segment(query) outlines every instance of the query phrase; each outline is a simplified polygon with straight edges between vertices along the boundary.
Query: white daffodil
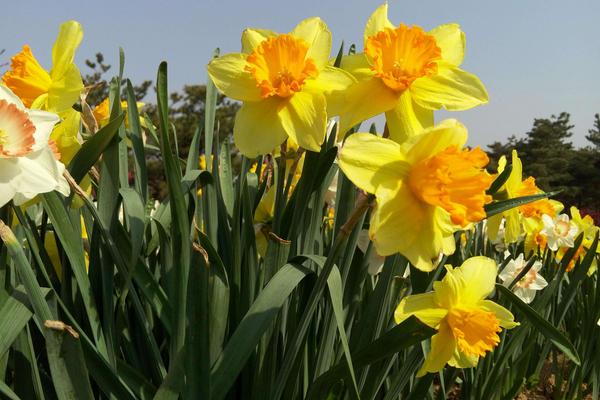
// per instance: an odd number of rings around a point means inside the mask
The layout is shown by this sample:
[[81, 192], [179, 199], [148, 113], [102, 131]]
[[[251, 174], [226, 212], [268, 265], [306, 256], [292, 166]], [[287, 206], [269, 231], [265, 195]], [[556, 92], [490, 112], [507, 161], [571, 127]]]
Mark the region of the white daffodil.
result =
[[542, 217], [544, 227], [541, 233], [546, 236], [548, 248], [554, 251], [561, 247], [574, 247], [574, 240], [578, 232], [577, 226], [572, 222], [570, 220], [568, 214], [561, 214], [554, 218], [554, 219], [545, 213]]
[[[546, 287], [548, 283], [539, 272], [542, 267], [542, 263], [536, 260], [529, 270], [513, 287], [513, 292], [524, 302], [528, 304], [532, 302], [535, 296], [535, 292]], [[509, 287], [515, 279], [523, 270], [526, 265], [523, 254], [521, 254], [515, 259], [511, 259], [499, 275], [499, 277], [503, 282], [504, 286]], [[511, 257], [509, 253], [507, 256]]]
[[69, 194], [70, 190], [69, 186], [63, 175], [65, 168], [57, 159], [49, 143], [50, 135], [54, 126], [59, 120], [58, 115], [44, 111], [27, 109], [19, 98], [7, 87], [0, 85], [0, 207], [13, 200], [16, 205], [20, 205], [40, 194], [56, 190], [65, 195]]

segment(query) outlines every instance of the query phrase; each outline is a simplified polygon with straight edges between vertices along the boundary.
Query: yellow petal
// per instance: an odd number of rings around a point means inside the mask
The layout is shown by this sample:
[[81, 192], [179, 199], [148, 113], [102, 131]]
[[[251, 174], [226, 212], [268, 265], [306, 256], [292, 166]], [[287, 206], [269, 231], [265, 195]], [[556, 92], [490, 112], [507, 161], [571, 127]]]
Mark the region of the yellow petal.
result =
[[464, 288], [460, 294], [461, 304], [475, 304], [490, 295], [494, 289], [498, 270], [496, 262], [491, 258], [480, 256], [475, 256], [464, 261], [460, 268], [456, 270], [460, 275], [464, 281]]
[[394, 108], [398, 101], [398, 94], [389, 88], [378, 78], [370, 78], [372, 79], [357, 82], [348, 89], [346, 95], [346, 106], [340, 115], [340, 128], [339, 133], [343, 135], [354, 126], [363, 121]]
[[440, 63], [437, 74], [415, 80], [410, 87], [410, 89], [413, 99], [423, 107], [428, 108], [433, 110], [443, 108], [454, 111], [461, 110], [465, 110], [488, 102], [488, 96], [487, 91], [478, 77], [449, 64]]
[[240, 152], [250, 158], [254, 158], [260, 154], [265, 154], [270, 152], [277, 146], [284, 142], [287, 136], [278, 114], [282, 102], [276, 98], [272, 98], [258, 102], [245, 102], [237, 113], [234, 126], [234, 141]]
[[54, 140], [56, 144], [61, 157], [60, 161], [67, 166], [74, 156], [81, 147], [81, 145], [77, 137], [80, 129], [81, 114], [72, 108], [61, 114], [62, 120], [54, 129], [51, 134], [50, 139]]
[[274, 31], [263, 29], [258, 29], [248, 28], [243, 31], [241, 40], [242, 44], [242, 52], [248, 54], [252, 52], [256, 46], [257, 46], [263, 41], [270, 37], [279, 35]]
[[374, 194], [379, 186], [391, 187], [396, 184], [407, 175], [410, 167], [405, 161], [398, 144], [390, 140], [366, 133], [356, 133], [348, 137], [340, 151], [338, 163], [342, 171], [355, 185], [363, 190]]
[[285, 104], [280, 113], [281, 122], [288, 136], [301, 147], [311, 151], [319, 152], [326, 134], [327, 113], [326, 102], [324, 95], [302, 91], [294, 94]]
[[83, 83], [79, 69], [75, 64], [72, 64], [64, 70], [64, 73], [55, 79], [53, 79], [48, 92], [47, 103], [47, 110], [58, 113], [61, 113], [71, 108], [73, 104], [77, 102], [81, 93], [84, 88]]
[[325, 66], [316, 79], [307, 80], [304, 86], [303, 91], [315, 93], [322, 93], [326, 95], [327, 109], [327, 113], [329, 117], [339, 114], [345, 106], [346, 96], [345, 90], [356, 82], [353, 76], [341, 69], [330, 66]]
[[512, 313], [507, 309], [496, 303], [490, 300], [482, 300], [479, 304], [479, 306], [486, 311], [493, 312], [498, 320], [501, 327], [507, 329], [511, 329], [519, 325], [519, 323], [514, 321], [514, 317]]
[[433, 287], [435, 294], [436, 302], [441, 306], [448, 309], [459, 303], [460, 299], [460, 296], [464, 286], [464, 282], [457, 269], [453, 269], [451, 265], [446, 265], [445, 267], [447, 271], [445, 277], [440, 281], [433, 282]]
[[245, 70], [247, 64], [245, 55], [240, 53], [230, 53], [214, 59], [207, 65], [208, 73], [218, 89], [227, 96], [233, 99], [243, 101], [257, 101], [261, 100], [260, 91], [254, 78], [251, 73]]
[[58, 79], [64, 75], [69, 73], [74, 61], [75, 53], [83, 38], [83, 31], [81, 25], [75, 21], [68, 21], [62, 24], [61, 24], [59, 33], [52, 50], [52, 58], [53, 66], [50, 74], [53, 80]]
[[390, 138], [399, 143], [405, 142], [408, 138], [420, 133], [426, 128], [433, 126], [433, 111], [423, 108], [414, 102], [411, 97], [409, 91], [406, 91], [401, 94], [397, 106], [391, 110], [386, 112], [386, 122], [388, 126]]
[[325, 23], [319, 17], [312, 17], [302, 21], [289, 33], [293, 36], [302, 39], [308, 43], [309, 48], [306, 56], [313, 59], [319, 70], [323, 68], [328, 64], [330, 55], [331, 48], [332, 36]]
[[461, 30], [459, 24], [451, 23], [438, 26], [429, 32], [430, 35], [434, 36], [437, 45], [441, 51], [442, 59], [447, 62], [456, 66], [460, 65], [463, 61], [465, 48], [465, 35]]
[[343, 56], [340, 65], [341, 68], [347, 71], [351, 74], [358, 80], [363, 80], [372, 78], [376, 74], [372, 69], [367, 57], [363, 52], [359, 54], [355, 54]]
[[466, 127], [458, 121], [454, 119], [447, 119], [432, 127], [425, 129], [422, 134], [410, 137], [401, 146], [411, 164], [429, 158], [450, 146], [454, 146], [461, 148], [465, 145], [468, 136]]
[[491, 241], [492, 240], [496, 240], [498, 235], [500, 225], [503, 218], [502, 214], [498, 214], [491, 217], [487, 219], [487, 233]]
[[422, 366], [415, 376], [420, 377], [429, 372], [434, 373], [441, 370], [451, 358], [453, 355], [457, 346], [453, 335], [446, 321], [441, 322], [438, 333], [431, 338], [431, 348]]
[[407, 258], [417, 268], [424, 271], [431, 271], [434, 267], [432, 260], [437, 259], [443, 247], [442, 233], [436, 230], [434, 219], [434, 208], [418, 200], [407, 185], [398, 184], [398, 188], [388, 188], [380, 185], [376, 192], [377, 203], [371, 219], [369, 234], [378, 254], [384, 256], [390, 255], [398, 252]]
[[470, 368], [475, 367], [478, 363], [480, 357], [476, 354], [468, 354], [461, 352], [457, 346], [452, 357], [448, 362], [449, 365], [456, 368]]
[[518, 156], [517, 151], [513, 149], [512, 152], [512, 169], [508, 179], [503, 186], [508, 190], [509, 196], [512, 196], [520, 187], [522, 182], [523, 174], [523, 169], [521, 160]]
[[276, 190], [272, 185], [263, 196], [260, 201], [256, 209], [254, 216], [254, 222], [259, 223], [266, 223], [272, 221], [274, 213], [275, 199]]
[[504, 243], [514, 243], [518, 241], [521, 234], [521, 216], [517, 208], [514, 208], [503, 212], [505, 219], [505, 224]]
[[411, 295], [403, 298], [395, 310], [394, 317], [397, 324], [399, 324], [412, 315], [416, 316], [420, 321], [431, 327], [435, 328], [439, 325], [441, 320], [448, 314], [448, 309], [440, 308], [435, 301], [435, 296], [433, 292], [426, 293]]
[[385, 28], [389, 28], [394, 29], [394, 25], [389, 21], [388, 16], [388, 6], [387, 2], [385, 2], [375, 10], [368, 20], [365, 27], [363, 40], [366, 42], [367, 38], [374, 35]]

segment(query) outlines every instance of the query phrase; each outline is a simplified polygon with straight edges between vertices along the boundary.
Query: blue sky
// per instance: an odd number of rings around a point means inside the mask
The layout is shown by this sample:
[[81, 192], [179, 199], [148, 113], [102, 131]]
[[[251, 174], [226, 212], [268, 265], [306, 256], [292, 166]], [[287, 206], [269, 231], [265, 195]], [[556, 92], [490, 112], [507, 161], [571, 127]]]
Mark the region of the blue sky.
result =
[[[463, 68], [478, 75], [487, 87], [490, 97], [490, 104], [461, 113], [438, 113], [437, 119], [451, 116], [463, 121], [469, 129], [471, 145], [484, 145], [507, 137], [512, 134], [522, 135], [530, 128], [535, 117], [544, 117], [564, 111], [570, 112], [575, 125], [573, 141], [577, 146], [586, 144], [584, 136], [592, 125], [594, 113], [600, 112], [600, 23], [600, 0], [560, 1], [556, 0], [450, 1], [398, 1], [390, 0], [390, 18], [393, 22], [419, 25], [428, 30], [442, 23], [458, 22], [467, 35], [467, 52]], [[347, 43], [360, 43], [365, 21], [381, 1], [359, 0], [305, 0], [287, 1], [265, 0], [206, 0], [202, 1], [112, 0], [95, 1], [67, 0], [52, 2], [35, 0], [11, 3], [0, 26], [1, 47], [7, 50], [0, 60], [8, 62], [8, 56], [18, 52], [23, 43], [28, 43], [43, 66], [50, 67], [51, 47], [61, 22], [73, 18], [82, 23], [86, 34], [77, 56], [81, 71], [87, 71], [83, 61], [99, 51], [104, 53], [106, 59], [116, 70], [119, 45], [124, 48], [126, 56], [125, 74], [135, 82], [154, 78], [160, 60], [169, 61], [169, 84], [171, 89], [176, 89], [187, 83], [203, 83], [206, 78], [205, 66], [214, 48], [219, 46], [223, 52], [239, 51], [240, 34], [244, 27], [262, 27], [287, 33], [301, 19], [316, 15], [324, 19], [333, 33], [335, 52], [343, 39]]]

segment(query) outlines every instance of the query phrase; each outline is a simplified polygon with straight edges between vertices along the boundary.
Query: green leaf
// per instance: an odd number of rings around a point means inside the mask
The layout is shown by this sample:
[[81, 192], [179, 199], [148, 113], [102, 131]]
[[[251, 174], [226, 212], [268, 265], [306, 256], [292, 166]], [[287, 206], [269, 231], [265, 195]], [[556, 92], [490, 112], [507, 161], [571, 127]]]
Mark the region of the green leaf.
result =
[[541, 193], [536, 195], [524, 196], [507, 200], [500, 201], [488, 204], [484, 207], [486, 212], [487, 218], [499, 214], [503, 212], [519, 206], [556, 195], [560, 191], [555, 191], [553, 192]]
[[213, 366], [211, 372], [212, 382], [210, 398], [217, 399], [224, 398], [264, 333], [279, 312], [281, 307], [290, 294], [303, 279], [313, 272], [303, 267], [292, 264], [285, 264], [273, 277], [257, 298], [231, 337], [223, 351]]
[[576, 349], [566, 336], [528, 305], [526, 304], [507, 288], [500, 284], [496, 284], [496, 289], [509, 300], [512, 305], [517, 308], [538, 331], [548, 339], [573, 362], [577, 365], [581, 365], [581, 361]]
[[[7, 298], [0, 308], [0, 356], [4, 356], [14, 341], [25, 327], [33, 314], [24, 303], [11, 296]], [[17, 291], [13, 296], [19, 294]]]
[[508, 164], [504, 169], [496, 178], [492, 183], [488, 189], [486, 194], [492, 195], [496, 193], [504, 184], [508, 179], [510, 176], [511, 171], [512, 173], [512, 164]]
[[[373, 342], [358, 350], [352, 353], [352, 358], [355, 368], [358, 369], [391, 356], [424, 340], [430, 337], [438, 331], [422, 323], [416, 317], [412, 316], [400, 324], [395, 326]], [[324, 374], [317, 378], [311, 387], [308, 397], [314, 399], [322, 398], [328, 388], [337, 381], [342, 378], [347, 367], [341, 362]]]
[[111, 142], [122, 123], [124, 119], [124, 114], [120, 114], [116, 118], [112, 120], [89, 139], [86, 140], [69, 164], [68, 171], [78, 184], [84, 177], [92, 166], [97, 162], [101, 155]]

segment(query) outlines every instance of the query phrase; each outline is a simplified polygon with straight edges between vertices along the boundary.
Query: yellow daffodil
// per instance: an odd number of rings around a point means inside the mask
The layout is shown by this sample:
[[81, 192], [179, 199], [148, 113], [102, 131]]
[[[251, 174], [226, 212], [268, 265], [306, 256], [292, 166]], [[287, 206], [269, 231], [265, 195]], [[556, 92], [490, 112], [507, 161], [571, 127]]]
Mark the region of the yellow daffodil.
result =
[[75, 52], [83, 37], [83, 32], [80, 24], [75, 21], [69, 21], [62, 24], [52, 50], [52, 69], [48, 73], [37, 61], [28, 45], [23, 46], [23, 50], [11, 58], [11, 69], [3, 75], [2, 81], [8, 87], [20, 98], [27, 107], [50, 111], [59, 115], [62, 120], [56, 126], [50, 137], [54, 142], [61, 156], [60, 161], [67, 165], [81, 146], [78, 137], [81, 119], [81, 115], [71, 107], [79, 100], [80, 94], [84, 88], [80, 72], [74, 61]]
[[84, 88], [80, 72], [74, 61], [75, 52], [83, 37], [83, 32], [80, 24], [75, 21], [69, 21], [61, 24], [59, 33], [52, 50], [52, 68], [49, 73], [39, 64], [28, 45], [23, 46], [23, 51], [11, 58], [11, 69], [2, 76], [3, 83], [11, 89], [22, 100], [26, 107], [48, 110], [59, 114], [68, 109], [78, 101], [80, 93]]
[[[503, 217], [505, 220], [505, 228], [504, 237], [505, 243], [513, 243], [518, 241], [523, 232], [526, 219], [534, 219], [541, 221], [542, 215], [546, 214], [553, 217], [557, 215], [563, 207], [561, 203], [550, 199], [542, 199], [506, 211], [489, 218], [487, 226], [490, 239], [495, 240], [497, 236], [499, 227]], [[503, 200], [543, 193], [543, 191], [536, 186], [534, 177], [529, 177], [523, 181], [523, 166], [516, 150], [512, 150], [512, 169], [510, 175], [507, 180], [499, 190], [498, 194]], [[506, 167], [507, 160], [503, 155], [499, 161], [498, 170], [499, 174], [503, 172]]]
[[346, 141], [340, 152], [339, 166], [349, 179], [359, 188], [376, 196], [376, 207], [371, 218], [370, 234], [378, 254], [386, 256], [398, 252], [408, 258], [411, 263], [421, 270], [428, 271], [434, 267], [431, 260], [436, 260], [441, 253], [452, 254], [455, 250], [454, 232], [483, 219], [485, 215], [484, 205], [492, 199], [485, 192], [493, 178], [483, 169], [489, 161], [487, 155], [479, 148], [463, 149], [467, 139], [467, 129], [456, 120], [446, 120], [436, 126], [424, 130], [422, 134], [414, 136], [402, 145], [388, 139], [365, 133], [352, 134]]
[[316, 17], [303, 20], [287, 35], [261, 29], [246, 29], [242, 35], [242, 52], [227, 54], [211, 61], [208, 66], [208, 73], [215, 84], [226, 96], [244, 102], [237, 114], [234, 127], [234, 141], [241, 152], [250, 158], [267, 153], [290, 137], [303, 148], [318, 152], [326, 134], [327, 118], [338, 114], [343, 103], [339, 93], [355, 82], [351, 75], [328, 64], [331, 45], [331, 34], [322, 20]]
[[[109, 98], [107, 97], [99, 104], [93, 109], [93, 114], [98, 124], [98, 127], [101, 128], [105, 126], [109, 123], [110, 117]], [[121, 101], [121, 108], [125, 114], [125, 124], [127, 128], [129, 126], [128, 115], [127, 113], [128, 105], [127, 101]], [[137, 107], [139, 112], [144, 107], [145, 103], [141, 102], [136, 102]], [[144, 125], [144, 119], [141, 120], [142, 125]]]
[[485, 257], [474, 257], [466, 260], [459, 269], [446, 265], [447, 272], [443, 280], [434, 283], [433, 292], [412, 295], [403, 299], [395, 310], [395, 319], [398, 324], [413, 315], [426, 324], [438, 330], [431, 340], [431, 349], [417, 375], [422, 376], [430, 372], [437, 372], [447, 364], [457, 368], [469, 368], [477, 365], [479, 358], [495, 348], [500, 341], [501, 328], [510, 329], [518, 325], [510, 311], [490, 300], [485, 299], [492, 293], [496, 281], [497, 265], [492, 259]]
[[543, 222], [541, 218], [524, 218], [522, 224], [523, 230], [525, 234], [525, 239], [524, 243], [525, 255], [529, 255], [531, 252], [536, 253], [538, 249], [542, 252], [546, 249], [547, 245], [547, 239], [543, 232], [544, 226]]
[[372, 14], [366, 25], [364, 33], [364, 53], [343, 57], [341, 67], [356, 76], [358, 82], [346, 92], [346, 106], [340, 116], [340, 133], [344, 133], [359, 122], [385, 112], [391, 139], [400, 143], [425, 128], [433, 125], [433, 110], [443, 108], [450, 110], [464, 110], [488, 102], [488, 96], [484, 86], [476, 76], [457, 67], [464, 61], [465, 37], [458, 24], [444, 24], [428, 32], [417, 26], [394, 25], [388, 20], [387, 11], [388, 7], [386, 2]]

